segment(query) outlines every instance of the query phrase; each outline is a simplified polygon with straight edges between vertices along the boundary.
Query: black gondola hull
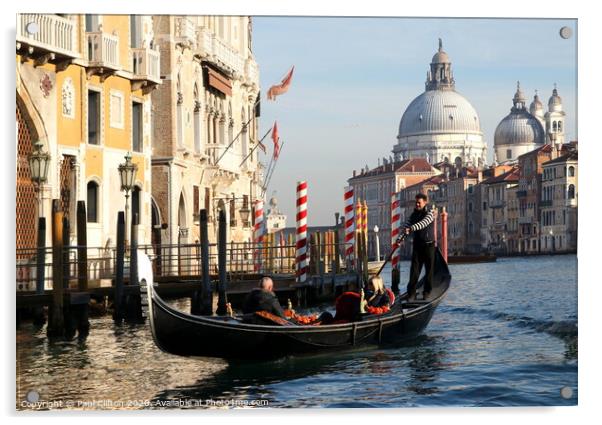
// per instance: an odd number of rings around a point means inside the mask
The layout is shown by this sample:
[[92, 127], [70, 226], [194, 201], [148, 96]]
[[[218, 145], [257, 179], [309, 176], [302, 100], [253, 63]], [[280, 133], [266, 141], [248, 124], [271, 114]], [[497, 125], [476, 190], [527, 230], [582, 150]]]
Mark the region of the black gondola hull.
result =
[[148, 285], [149, 311], [153, 336], [158, 347], [164, 351], [177, 355], [190, 356], [215, 357], [229, 359], [245, 359], [273, 357], [344, 350], [362, 346], [395, 343], [413, 338], [423, 332], [446, 293], [451, 280], [447, 266], [439, 254], [436, 263], [433, 287], [429, 300], [410, 304], [395, 303], [391, 312], [383, 315], [367, 315], [360, 321], [345, 324], [314, 326], [286, 326], [246, 324], [233, 319], [211, 316], [195, 316], [176, 310], [163, 301], [153, 289], [152, 285]]

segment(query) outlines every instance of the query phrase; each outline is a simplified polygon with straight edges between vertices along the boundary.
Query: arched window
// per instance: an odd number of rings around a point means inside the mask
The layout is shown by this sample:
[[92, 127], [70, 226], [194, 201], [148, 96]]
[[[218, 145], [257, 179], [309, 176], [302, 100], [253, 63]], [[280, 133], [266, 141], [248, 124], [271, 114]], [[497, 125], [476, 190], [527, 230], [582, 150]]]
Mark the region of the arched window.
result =
[[575, 186], [572, 184], [570, 184], [568, 190], [568, 199], [574, 199], [575, 197]]
[[558, 132], [562, 132], [562, 121], [558, 121]]
[[556, 121], [553, 121], [553, 132], [557, 132], [558, 128], [557, 123]]
[[98, 222], [98, 203], [99, 188], [97, 183], [93, 181], [89, 181], [87, 185], [87, 222], [96, 223]]
[[574, 177], [575, 175], [575, 168], [572, 166], [570, 166], [569, 169], [568, 174], [570, 177]]
[[138, 214], [138, 223], [142, 222], [141, 221], [140, 210], [141, 212], [141, 190], [139, 186], [135, 186], [132, 191], [132, 197], [131, 202], [132, 200], [131, 217], [132, 219], [131, 224], [132, 222], [133, 224], [135, 215]]

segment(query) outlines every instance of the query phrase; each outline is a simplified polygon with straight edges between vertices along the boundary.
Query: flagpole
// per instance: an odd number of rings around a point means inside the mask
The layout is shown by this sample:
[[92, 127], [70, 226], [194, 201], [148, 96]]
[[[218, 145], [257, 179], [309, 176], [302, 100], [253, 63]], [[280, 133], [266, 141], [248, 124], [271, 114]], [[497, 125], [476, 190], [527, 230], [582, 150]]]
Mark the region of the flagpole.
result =
[[266, 133], [251, 150], [248, 154], [239, 165], [240, 166], [242, 166], [254, 151], [261, 143], [269, 134], [272, 130], [272, 128], [270, 128]]
[[[229, 149], [234, 143], [242, 133], [243, 131], [248, 125], [255, 117], [253, 112], [251, 117], [249, 119], [244, 125], [236, 136], [230, 143], [222, 153], [220, 157], [217, 160], [214, 165], [217, 165], [224, 156]], [[260, 100], [260, 97], [258, 96], [256, 101], [253, 107], [253, 111], [254, 111], [256, 107]]]
[[277, 161], [280, 157], [281, 152], [284, 145], [284, 140], [280, 145], [279, 150], [279, 154], [275, 161], [268, 178], [267, 179], [265, 186], [262, 186], [263, 192], [264, 195], [267, 190], [267, 186], [268, 187], [270, 182], [277, 163]]

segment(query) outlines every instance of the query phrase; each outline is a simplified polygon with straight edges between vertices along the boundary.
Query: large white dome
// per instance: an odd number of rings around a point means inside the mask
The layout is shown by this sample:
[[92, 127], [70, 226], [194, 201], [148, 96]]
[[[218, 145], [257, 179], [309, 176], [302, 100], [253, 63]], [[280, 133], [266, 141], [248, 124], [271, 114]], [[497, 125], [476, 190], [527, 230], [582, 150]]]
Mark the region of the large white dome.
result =
[[411, 102], [401, 118], [398, 137], [417, 135], [445, 133], [461, 133], [466, 134], [470, 133], [482, 135], [478, 114], [469, 101], [460, 94], [452, 90], [428, 90], [420, 95]]

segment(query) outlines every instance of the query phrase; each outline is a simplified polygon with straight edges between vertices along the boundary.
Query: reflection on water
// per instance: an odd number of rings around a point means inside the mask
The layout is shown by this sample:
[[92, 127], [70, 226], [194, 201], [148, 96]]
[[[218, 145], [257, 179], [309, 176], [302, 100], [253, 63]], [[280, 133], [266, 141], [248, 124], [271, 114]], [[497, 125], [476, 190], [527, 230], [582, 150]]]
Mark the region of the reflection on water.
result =
[[[450, 266], [453, 277], [450, 293], [435, 314], [425, 334], [404, 344], [315, 356], [296, 356], [263, 363], [226, 362], [218, 359], [186, 358], [161, 353], [154, 345], [148, 324], [116, 327], [108, 316], [91, 320], [92, 332], [85, 341], [47, 342], [44, 329], [36, 330], [27, 324], [17, 331], [17, 407], [21, 404], [30, 389], [38, 391], [42, 400], [84, 401], [89, 400], [142, 400], [158, 402], [168, 400], [267, 400], [270, 407], [371, 407], [438, 406], [573, 405], [577, 402], [577, 296], [575, 255], [550, 257], [499, 259], [498, 263]], [[573, 389], [573, 398], [560, 398], [560, 389], [565, 386]], [[179, 309], [187, 310], [187, 300], [175, 303]], [[407, 275], [408, 263], [402, 263], [402, 276]]]

